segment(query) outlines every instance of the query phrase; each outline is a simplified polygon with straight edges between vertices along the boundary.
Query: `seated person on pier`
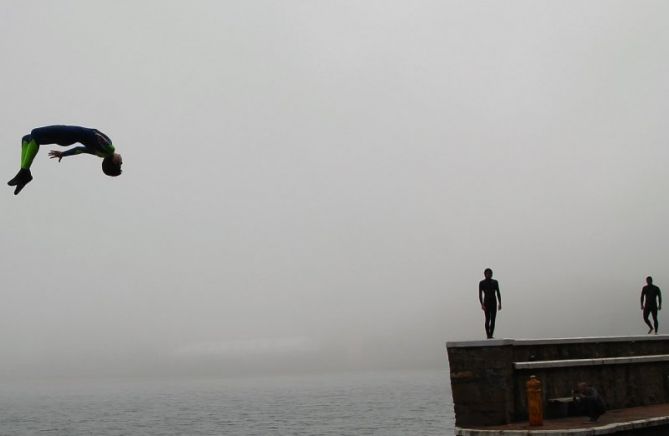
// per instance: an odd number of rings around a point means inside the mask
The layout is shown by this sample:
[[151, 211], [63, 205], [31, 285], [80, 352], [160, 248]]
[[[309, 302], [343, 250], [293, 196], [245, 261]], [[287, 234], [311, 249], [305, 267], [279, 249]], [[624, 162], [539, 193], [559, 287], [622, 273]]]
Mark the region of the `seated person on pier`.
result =
[[603, 413], [604, 415], [606, 409], [603, 400], [595, 388], [584, 382], [580, 382], [572, 392], [576, 411], [581, 414], [588, 416], [591, 422], [595, 422]]

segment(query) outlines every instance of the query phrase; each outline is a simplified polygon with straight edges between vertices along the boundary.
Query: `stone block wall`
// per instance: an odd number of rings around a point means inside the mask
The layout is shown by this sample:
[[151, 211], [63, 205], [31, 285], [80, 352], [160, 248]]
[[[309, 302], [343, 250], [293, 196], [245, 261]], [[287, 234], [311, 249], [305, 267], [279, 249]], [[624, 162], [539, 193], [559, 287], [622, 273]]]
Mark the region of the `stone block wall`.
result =
[[456, 419], [459, 415], [462, 425], [493, 425], [499, 422], [508, 422], [512, 418], [513, 396], [513, 367], [507, 364], [513, 359], [511, 346], [491, 346], [479, 348], [474, 354], [463, 349], [449, 349], [449, 361], [451, 369], [451, 381]]
[[589, 359], [660, 355], [669, 354], [669, 336], [581, 338], [534, 340], [494, 340], [470, 342], [448, 342], [447, 347], [456, 420], [456, 425], [460, 427], [502, 424], [527, 419], [527, 405], [525, 385], [530, 375], [535, 375], [542, 380], [544, 399], [569, 396], [576, 382], [585, 381], [596, 386], [611, 409], [669, 402], [669, 361], [587, 366], [570, 366], [534, 369], [514, 369], [514, 362], [557, 361], [571, 359]]

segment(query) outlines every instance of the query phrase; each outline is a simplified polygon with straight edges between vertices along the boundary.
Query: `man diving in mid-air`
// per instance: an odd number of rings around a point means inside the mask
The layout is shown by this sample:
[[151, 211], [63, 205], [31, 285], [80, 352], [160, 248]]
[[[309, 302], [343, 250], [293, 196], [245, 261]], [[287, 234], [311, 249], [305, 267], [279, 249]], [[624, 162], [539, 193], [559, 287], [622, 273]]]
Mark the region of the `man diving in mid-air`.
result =
[[102, 171], [109, 176], [117, 176], [121, 174], [122, 159], [120, 154], [116, 153], [110, 138], [96, 129], [77, 126], [54, 125], [33, 129], [30, 134], [22, 137], [21, 168], [15, 177], [7, 184], [16, 187], [14, 192], [15, 196], [33, 179], [30, 168], [37, 153], [40, 145], [53, 144], [67, 146], [80, 142], [83, 146], [75, 147], [62, 152], [55, 150], [49, 152], [50, 159], [57, 158], [59, 162], [64, 157], [85, 153], [95, 155], [102, 158]]

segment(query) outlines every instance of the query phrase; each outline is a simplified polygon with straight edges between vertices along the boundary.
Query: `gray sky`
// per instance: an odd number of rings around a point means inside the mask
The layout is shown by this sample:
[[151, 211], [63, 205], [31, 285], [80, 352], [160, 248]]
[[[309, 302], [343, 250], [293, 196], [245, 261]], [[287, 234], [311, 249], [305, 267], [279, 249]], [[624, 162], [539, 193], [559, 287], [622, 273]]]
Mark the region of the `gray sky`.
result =
[[18, 169], [21, 136], [44, 124], [76, 124], [98, 128], [109, 135], [124, 157], [124, 174], [115, 180], [102, 175], [98, 159], [86, 155], [50, 162], [44, 146], [33, 165], [34, 181], [16, 198], [7, 186], [0, 213], [0, 377], [79, 375], [190, 374], [444, 366], [444, 341], [484, 338], [476, 285], [489, 265], [501, 283], [504, 308], [498, 317], [497, 337], [549, 337], [645, 333], [638, 302], [645, 275], [651, 274], [662, 289], [669, 285], [666, 268], [669, 210], [665, 198], [669, 107], [667, 2], [655, 1], [506, 1], [279, 1], [57, 1], [4, 2], [0, 16], [2, 173], [8, 181]]

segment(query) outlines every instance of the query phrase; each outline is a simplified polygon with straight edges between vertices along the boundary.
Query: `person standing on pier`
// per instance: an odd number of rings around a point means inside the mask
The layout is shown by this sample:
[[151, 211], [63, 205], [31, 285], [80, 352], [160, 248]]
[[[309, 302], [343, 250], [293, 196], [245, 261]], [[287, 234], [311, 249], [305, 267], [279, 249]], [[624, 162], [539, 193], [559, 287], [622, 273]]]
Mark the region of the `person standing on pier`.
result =
[[[651, 276], [646, 277], [647, 285], [642, 288], [641, 295], [641, 309], [643, 312], [643, 316], [644, 322], [648, 325], [649, 329], [648, 334], [650, 334], [654, 331], [656, 335], [658, 332], [658, 321], [657, 314], [658, 310], [661, 310], [662, 300], [661, 292], [659, 288], [653, 284], [653, 280]], [[653, 316], [654, 325], [651, 325], [649, 318], [649, 314]], [[659, 305], [657, 304], [659, 299]]]
[[490, 268], [486, 268], [484, 272], [485, 279], [479, 282], [479, 299], [481, 307], [485, 314], [485, 327], [487, 338], [492, 340], [494, 332], [497, 310], [502, 310], [501, 296], [497, 280], [492, 279], [493, 272]]

